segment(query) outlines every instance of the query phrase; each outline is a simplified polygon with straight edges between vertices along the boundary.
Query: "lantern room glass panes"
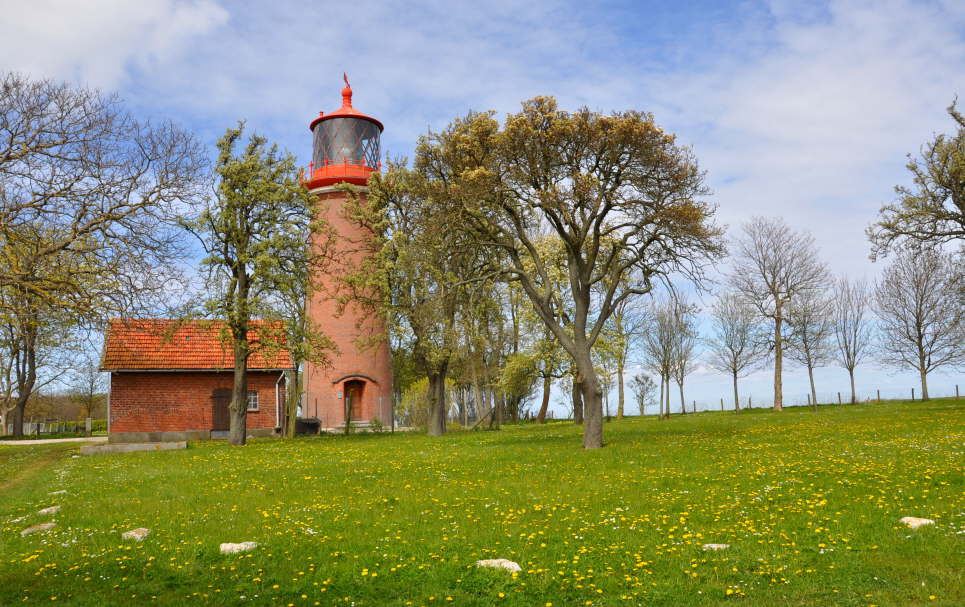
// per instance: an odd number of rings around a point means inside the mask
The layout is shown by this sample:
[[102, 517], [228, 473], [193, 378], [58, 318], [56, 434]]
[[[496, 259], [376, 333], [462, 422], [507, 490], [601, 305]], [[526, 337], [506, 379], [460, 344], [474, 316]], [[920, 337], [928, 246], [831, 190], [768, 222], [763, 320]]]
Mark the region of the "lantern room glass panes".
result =
[[375, 168], [379, 166], [380, 152], [380, 131], [377, 125], [368, 120], [348, 117], [344, 118], [333, 118], [321, 121], [314, 127], [313, 160], [316, 167], [332, 164], [356, 164]]

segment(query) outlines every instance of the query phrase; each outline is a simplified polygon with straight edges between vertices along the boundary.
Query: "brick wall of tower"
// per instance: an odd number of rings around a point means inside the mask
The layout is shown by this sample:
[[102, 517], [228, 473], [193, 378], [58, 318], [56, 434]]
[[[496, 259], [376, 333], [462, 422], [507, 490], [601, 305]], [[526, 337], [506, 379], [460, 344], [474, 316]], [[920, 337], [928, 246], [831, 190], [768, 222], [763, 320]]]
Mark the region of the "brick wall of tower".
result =
[[[389, 349], [386, 341], [372, 339], [385, 334], [384, 323], [351, 304], [341, 311], [334, 297], [338, 286], [331, 274], [323, 275], [318, 279], [322, 287], [307, 304], [309, 316], [317, 322], [326, 335], [334, 341], [338, 348], [329, 367], [308, 363], [305, 369], [305, 390], [302, 417], [318, 417], [323, 427], [332, 428], [344, 424], [344, 401], [346, 381], [364, 381], [361, 399], [352, 420], [369, 423], [375, 417], [387, 427], [391, 421], [392, 376]], [[358, 243], [373, 236], [362, 227], [348, 220], [341, 214], [346, 195], [336, 191], [321, 191], [319, 195], [326, 218], [339, 236], [336, 246], [338, 263], [328, 272], [343, 273], [363, 259], [364, 253]], [[375, 344], [362, 345], [366, 340]]]
[[[211, 430], [213, 426], [213, 405], [212, 396], [215, 389], [232, 389], [233, 376], [230, 371], [220, 372], [112, 372], [110, 380], [110, 433], [137, 432], [173, 432], [199, 430]], [[247, 429], [276, 428], [276, 397], [275, 388], [280, 372], [248, 371], [248, 390], [258, 392], [259, 411], [247, 411]], [[279, 387], [281, 403], [284, 403], [284, 381]]]

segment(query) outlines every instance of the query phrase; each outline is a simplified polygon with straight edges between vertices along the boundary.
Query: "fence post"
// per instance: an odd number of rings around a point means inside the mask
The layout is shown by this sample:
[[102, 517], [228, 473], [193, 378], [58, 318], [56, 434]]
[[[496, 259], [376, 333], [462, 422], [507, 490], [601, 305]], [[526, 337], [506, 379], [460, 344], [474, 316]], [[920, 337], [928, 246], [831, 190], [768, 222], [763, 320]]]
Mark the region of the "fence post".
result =
[[881, 399], [880, 394], [880, 389], [877, 389], [877, 400], [880, 404]]
[[748, 409], [751, 409], [752, 407], [752, 401], [751, 396], [748, 396]]
[[960, 399], [959, 398], [959, 386], [957, 383], [955, 387], [956, 393], [956, 400]]
[[841, 393], [839, 392], [837, 392], [838, 399], [838, 403], [839, 405], [842, 404], [841, 395]]
[[915, 388], [912, 388], [911, 391], [911, 400], [914, 401], [915, 399]]
[[722, 398], [720, 400], [721, 410], [723, 413], [724, 409], [724, 399]]
[[811, 406], [811, 396], [809, 392], [807, 395], [807, 402], [808, 406]]

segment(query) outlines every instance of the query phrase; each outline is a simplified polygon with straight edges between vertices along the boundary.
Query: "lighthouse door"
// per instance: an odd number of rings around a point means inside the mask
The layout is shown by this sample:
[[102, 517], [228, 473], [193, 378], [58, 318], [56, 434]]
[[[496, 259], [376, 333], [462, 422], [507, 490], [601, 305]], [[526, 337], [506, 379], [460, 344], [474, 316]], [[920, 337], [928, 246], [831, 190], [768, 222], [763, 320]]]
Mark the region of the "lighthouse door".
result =
[[365, 382], [360, 380], [352, 380], [344, 382], [344, 420], [357, 420], [361, 419], [362, 413], [361, 409], [362, 405], [362, 398]]

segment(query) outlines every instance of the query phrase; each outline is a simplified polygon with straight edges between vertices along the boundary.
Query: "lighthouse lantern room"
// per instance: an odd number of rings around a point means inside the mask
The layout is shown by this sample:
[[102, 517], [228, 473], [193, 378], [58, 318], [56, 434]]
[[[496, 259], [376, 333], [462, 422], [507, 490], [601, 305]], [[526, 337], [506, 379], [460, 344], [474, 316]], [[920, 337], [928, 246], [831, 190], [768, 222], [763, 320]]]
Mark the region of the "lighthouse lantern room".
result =
[[381, 122], [360, 112], [352, 106], [352, 92], [347, 76], [343, 75], [346, 86], [342, 91], [342, 106], [337, 110], [328, 114], [322, 112], [311, 122], [309, 127], [313, 134], [313, 152], [307, 185], [311, 189], [333, 185], [341, 182], [364, 185], [371, 173], [380, 169], [380, 135], [384, 128]]

